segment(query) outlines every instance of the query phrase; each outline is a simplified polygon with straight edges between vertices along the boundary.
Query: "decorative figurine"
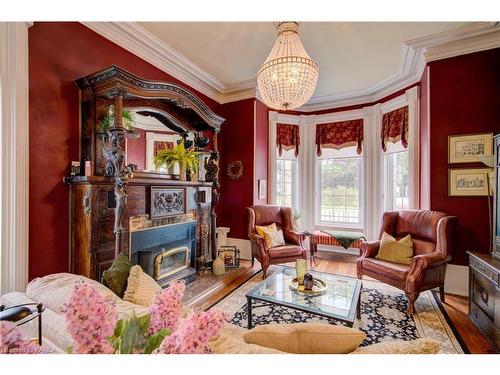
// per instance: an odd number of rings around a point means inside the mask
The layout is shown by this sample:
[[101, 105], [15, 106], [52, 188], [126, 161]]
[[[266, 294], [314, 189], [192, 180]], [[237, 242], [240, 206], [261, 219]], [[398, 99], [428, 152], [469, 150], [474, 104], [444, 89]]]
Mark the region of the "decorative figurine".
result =
[[205, 177], [205, 181], [208, 182], [217, 182], [218, 185], [218, 173], [219, 169], [218, 162], [219, 156], [218, 152], [212, 152], [210, 156], [211, 157], [206, 157], [204, 160], [204, 167], [206, 171]]
[[314, 283], [314, 279], [312, 275], [308, 273], [306, 273], [303, 278], [304, 290], [311, 291], [313, 288]]

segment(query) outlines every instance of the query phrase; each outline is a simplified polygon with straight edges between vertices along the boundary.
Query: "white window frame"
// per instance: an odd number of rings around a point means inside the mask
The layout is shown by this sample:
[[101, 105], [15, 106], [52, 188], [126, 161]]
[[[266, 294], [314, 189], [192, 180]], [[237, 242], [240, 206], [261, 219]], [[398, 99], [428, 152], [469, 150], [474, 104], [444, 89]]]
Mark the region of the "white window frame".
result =
[[[380, 119], [378, 126], [378, 134], [380, 134], [382, 123], [382, 117], [384, 114], [408, 105], [408, 146], [406, 150], [408, 151], [408, 166], [409, 170], [408, 181], [409, 188], [408, 197], [408, 209], [414, 209], [419, 208], [420, 186], [420, 159], [419, 152], [420, 148], [419, 115], [419, 87], [417, 86], [408, 90], [402, 95], [380, 105], [379, 109]], [[388, 194], [390, 189], [388, 178], [390, 174], [386, 166], [385, 154], [380, 147], [380, 167], [382, 172], [382, 176], [380, 183], [383, 212], [392, 210], [392, 203], [389, 203]]]
[[[315, 227], [342, 229], [353, 229], [360, 230], [364, 229], [364, 225], [366, 220], [364, 212], [365, 212], [365, 181], [364, 174], [365, 166], [364, 168], [365, 161], [364, 155], [360, 155], [358, 159], [361, 159], [361, 167], [359, 173], [359, 179], [360, 183], [359, 190], [359, 212], [360, 222], [357, 224], [353, 223], [327, 222], [321, 221], [320, 203], [321, 185], [321, 177], [319, 172], [320, 166], [319, 160], [325, 160], [324, 158], [320, 158], [316, 156], [315, 160], [315, 194], [314, 192], [315, 199], [314, 203], [315, 221]], [[333, 158], [334, 159], [343, 159], [343, 157]], [[345, 157], [346, 158], [355, 158], [353, 157]]]
[[[360, 230], [367, 231], [366, 224], [368, 222], [367, 199], [367, 191], [366, 187], [368, 182], [368, 173], [365, 173], [366, 168], [366, 164], [369, 159], [369, 154], [372, 147], [367, 147], [366, 129], [371, 128], [371, 118], [369, 111], [365, 108], [355, 110], [330, 113], [322, 115], [316, 115], [310, 123], [314, 126], [309, 126], [309, 131], [313, 149], [309, 152], [313, 155], [309, 170], [312, 172], [312, 181], [314, 181], [314, 185], [311, 190], [315, 194], [310, 194], [309, 207], [312, 207], [313, 216], [310, 222], [311, 227], [315, 229], [327, 229]], [[317, 205], [319, 192], [319, 179], [317, 163], [318, 159], [316, 152], [315, 135], [317, 124], [354, 120], [363, 118], [364, 138], [363, 145], [362, 164], [360, 180], [360, 208], [361, 224], [357, 225], [351, 224], [330, 224], [318, 222], [319, 214]]]
[[[270, 202], [275, 204], [276, 176], [272, 171], [276, 170], [276, 123], [296, 124], [300, 126], [301, 141], [298, 160], [298, 210], [301, 215], [301, 228], [310, 230], [319, 229], [348, 229], [363, 230], [368, 239], [373, 239], [377, 237], [380, 229], [380, 218], [386, 210], [384, 197], [386, 190], [386, 185], [384, 179], [384, 154], [381, 148], [380, 132], [383, 114], [404, 106], [409, 105], [409, 132], [408, 136], [409, 166], [409, 208], [419, 208], [419, 143], [419, 86], [409, 89], [403, 94], [384, 103], [380, 103], [355, 110], [330, 113], [318, 115], [292, 115], [269, 111], [269, 180]], [[361, 206], [362, 212], [362, 228], [355, 226], [341, 226], [324, 225], [316, 222], [317, 215], [316, 208], [318, 179], [315, 137], [316, 124], [358, 119], [362, 118], [364, 129]]]

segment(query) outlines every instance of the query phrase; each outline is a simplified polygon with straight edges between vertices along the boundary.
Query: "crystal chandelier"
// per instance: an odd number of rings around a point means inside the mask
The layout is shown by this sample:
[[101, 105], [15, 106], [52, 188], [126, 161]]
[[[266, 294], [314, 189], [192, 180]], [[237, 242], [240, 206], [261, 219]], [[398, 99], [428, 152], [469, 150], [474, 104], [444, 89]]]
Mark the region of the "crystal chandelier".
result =
[[300, 40], [298, 33], [298, 23], [294, 22], [283, 22], [278, 24], [277, 29], [277, 39], [269, 55], [264, 63], [260, 68], [257, 75], [257, 83], [259, 92], [263, 101], [268, 107], [278, 110], [290, 110], [295, 109], [306, 103], [312, 95], [316, 86], [319, 72], [318, 66], [315, 61], [311, 59], [305, 50]]

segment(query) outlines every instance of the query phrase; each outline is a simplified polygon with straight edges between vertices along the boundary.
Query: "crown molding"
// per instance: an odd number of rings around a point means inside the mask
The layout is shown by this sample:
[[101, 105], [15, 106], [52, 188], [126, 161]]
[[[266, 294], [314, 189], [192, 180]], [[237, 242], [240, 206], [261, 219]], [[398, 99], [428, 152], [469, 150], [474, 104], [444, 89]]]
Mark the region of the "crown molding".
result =
[[[300, 111], [308, 112], [376, 102], [393, 93], [418, 82], [428, 62], [474, 52], [500, 47], [500, 22], [478, 22], [466, 25], [459, 28], [407, 41], [402, 45], [399, 69], [395, 73], [367, 88], [311, 98], [308, 103], [301, 107]], [[221, 104], [252, 98], [259, 98], [256, 78], [229, 84], [225, 84], [195, 64], [190, 60], [136, 23], [132, 22], [82, 22], [87, 27], [162, 70]]]
[[190, 60], [136, 23], [132, 22], [83, 22], [83, 25], [148, 62], [196, 90], [204, 94], [214, 100], [220, 103], [222, 100], [222, 93], [225, 87], [223, 83], [199, 67]]

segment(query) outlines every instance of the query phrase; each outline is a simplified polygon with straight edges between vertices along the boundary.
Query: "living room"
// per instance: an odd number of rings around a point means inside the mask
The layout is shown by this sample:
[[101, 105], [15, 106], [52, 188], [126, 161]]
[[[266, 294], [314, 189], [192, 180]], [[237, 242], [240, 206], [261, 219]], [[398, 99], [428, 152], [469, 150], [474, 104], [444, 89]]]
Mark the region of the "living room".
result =
[[360, 354], [369, 363], [381, 357], [370, 354], [439, 354], [431, 357], [448, 366], [448, 353], [463, 363], [497, 366], [500, 347], [500, 23], [491, 19], [499, 5], [488, 3], [468, 17], [470, 8], [457, 6], [456, 12], [407, 18], [400, 11], [352, 17], [351, 6], [286, 12], [276, 4], [265, 17], [228, 11], [222, 16], [206, 3], [190, 16], [164, 9], [168, 17], [125, 11], [97, 17], [50, 9], [21, 8], [0, 22], [2, 146], [0, 327], [2, 354], [321, 354], [318, 364], [328, 364], [330, 354]]

